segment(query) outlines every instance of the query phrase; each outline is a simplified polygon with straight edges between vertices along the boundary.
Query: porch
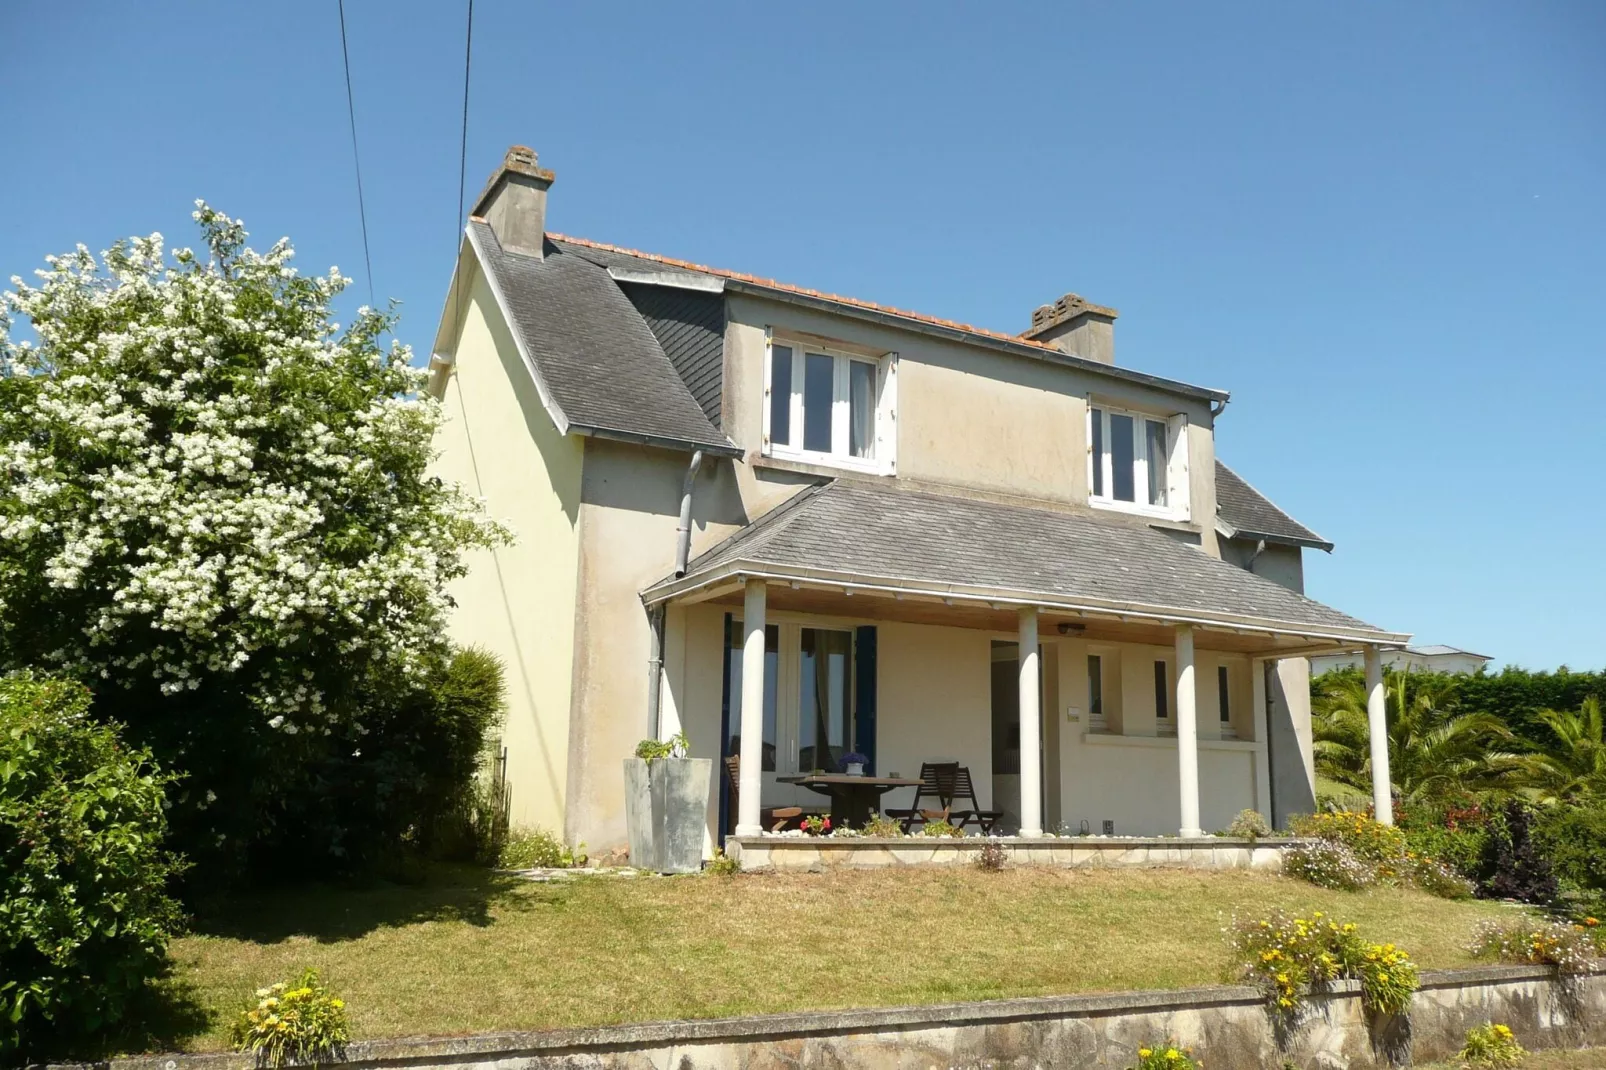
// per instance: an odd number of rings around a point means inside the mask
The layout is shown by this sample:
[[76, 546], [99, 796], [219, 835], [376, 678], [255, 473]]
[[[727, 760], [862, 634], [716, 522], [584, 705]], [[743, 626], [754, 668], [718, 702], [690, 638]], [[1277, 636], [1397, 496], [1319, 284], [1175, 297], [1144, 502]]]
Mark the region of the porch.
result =
[[[1380, 647], [1405, 641], [1303, 597], [1154, 530], [1087, 516], [837, 482], [804, 493], [643, 594], [648, 607], [664, 612], [664, 678], [658, 734], [687, 733], [694, 755], [739, 757], [740, 785], [719, 784], [708, 813], [711, 844], [729, 834], [750, 853], [765, 809], [786, 806], [826, 809], [830, 800], [785, 779], [819, 770], [838, 772], [844, 754], [863, 754], [867, 772], [916, 779], [924, 762], [957, 762], [970, 770], [980, 806], [1005, 812], [998, 831], [1031, 841], [1047, 833], [1196, 838], [1226, 827], [1241, 809], [1275, 813], [1279, 770], [1309, 767], [1305, 656], [1363, 648], [1374, 666]], [[882, 809], [912, 807], [915, 789], [903, 787], [884, 796]], [[1382, 718], [1380, 671], [1374, 713]]]

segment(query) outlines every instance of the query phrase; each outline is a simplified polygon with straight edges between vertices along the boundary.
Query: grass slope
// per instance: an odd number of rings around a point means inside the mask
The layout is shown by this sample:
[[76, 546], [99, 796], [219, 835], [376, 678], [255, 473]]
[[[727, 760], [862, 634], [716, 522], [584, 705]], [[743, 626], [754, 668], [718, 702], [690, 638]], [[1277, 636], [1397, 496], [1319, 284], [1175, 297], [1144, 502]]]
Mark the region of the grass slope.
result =
[[195, 934], [175, 942], [176, 984], [205, 1009], [211, 1024], [187, 1042], [193, 1049], [221, 1048], [228, 1021], [258, 987], [313, 965], [349, 1003], [354, 1037], [437, 1034], [1102, 991], [1184, 987], [1221, 982], [1228, 959], [1222, 930], [1234, 912], [1258, 915], [1276, 907], [1355, 921], [1366, 936], [1404, 946], [1426, 968], [1467, 964], [1462, 947], [1477, 920], [1510, 914], [1510, 908], [1486, 903], [1451, 903], [1399, 888], [1336, 893], [1272, 875], [1155, 870], [1089, 871], [1019, 868], [995, 874], [971, 870], [874, 870], [786, 876], [587, 878], [556, 884], [535, 884], [469, 871], [438, 874], [424, 886], [283, 891], [230, 901], [226, 909], [203, 912]]

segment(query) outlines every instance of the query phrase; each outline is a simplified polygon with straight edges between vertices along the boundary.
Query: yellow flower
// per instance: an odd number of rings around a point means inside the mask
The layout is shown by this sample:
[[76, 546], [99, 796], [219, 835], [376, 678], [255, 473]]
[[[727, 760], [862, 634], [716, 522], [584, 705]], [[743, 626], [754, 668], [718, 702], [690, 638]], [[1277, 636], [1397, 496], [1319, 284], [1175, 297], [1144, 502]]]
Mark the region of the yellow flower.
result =
[[1174, 1049], [1168, 1049], [1165, 1057], [1169, 1060], [1174, 1060], [1179, 1057], [1179, 1053]]
[[336, 998], [331, 999], [331, 1005], [336, 1009], [342, 1009], [345, 1005], [342, 999]]
[[1140, 1058], [1149, 1058], [1152, 1054], [1151, 1049], [1145, 1048], [1140, 1048], [1138, 1052]]
[[1494, 1030], [1498, 1036], [1510, 1038], [1512, 1035], [1512, 1031], [1508, 1026], [1501, 1024], [1494, 1026]]
[[1389, 979], [1387, 972], [1380, 972], [1379, 977], [1380, 982], [1387, 982]]

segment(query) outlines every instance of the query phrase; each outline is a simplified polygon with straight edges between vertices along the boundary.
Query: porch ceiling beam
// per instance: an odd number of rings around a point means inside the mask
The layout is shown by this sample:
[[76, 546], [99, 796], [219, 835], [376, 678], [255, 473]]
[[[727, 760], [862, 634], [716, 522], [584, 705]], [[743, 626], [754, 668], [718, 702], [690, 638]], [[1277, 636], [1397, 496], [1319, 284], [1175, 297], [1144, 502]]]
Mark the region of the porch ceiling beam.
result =
[[1387, 647], [1402, 646], [1411, 639], [1409, 634], [1335, 627], [1324, 628], [1222, 612], [1201, 612], [1172, 607], [1129, 604], [1090, 598], [1064, 601], [1030, 592], [1001, 592], [995, 588], [979, 588], [956, 584], [932, 584], [808, 568], [793, 568], [739, 560], [723, 564], [710, 573], [663, 582], [643, 591], [642, 599], [649, 606], [672, 601], [686, 601], [700, 588], [752, 579], [781, 583], [797, 581], [841, 588], [846, 595], [856, 593], [898, 597], [924, 596], [927, 601], [947, 600], [988, 606], [999, 611], [1033, 607], [1050, 614], [1077, 613], [1113, 616], [1118, 620], [1229, 630], [1243, 628], [1273, 636], [1286, 636], [1314, 643], [1347, 644], [1350, 650], [1369, 644]]

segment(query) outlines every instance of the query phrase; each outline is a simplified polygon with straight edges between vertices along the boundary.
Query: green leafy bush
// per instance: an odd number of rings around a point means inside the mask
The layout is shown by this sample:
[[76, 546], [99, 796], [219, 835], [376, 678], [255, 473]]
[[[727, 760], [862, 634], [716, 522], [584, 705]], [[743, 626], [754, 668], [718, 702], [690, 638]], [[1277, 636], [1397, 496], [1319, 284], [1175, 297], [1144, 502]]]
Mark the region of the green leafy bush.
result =
[[1592, 912], [1606, 913], [1606, 805], [1558, 805], [1541, 812], [1537, 817], [1532, 832], [1535, 844], [1573, 899]]
[[963, 830], [943, 819], [936, 819], [925, 822], [919, 834], [923, 836], [937, 838], [958, 838], [964, 835]]
[[900, 820], [878, 813], [873, 813], [862, 829], [863, 835], [869, 837], [896, 838], [904, 835], [902, 824]]
[[587, 860], [583, 847], [573, 850], [559, 837], [544, 829], [530, 828], [511, 833], [501, 853], [500, 866], [506, 869], [554, 868], [570, 868], [584, 865]]
[[89, 715], [90, 693], [75, 683], [21, 672], [0, 677], [0, 1064], [17, 1052], [51, 1052], [66, 1040], [104, 1034], [124, 1016], [132, 999], [164, 966], [167, 941], [182, 919], [166, 888], [183, 867], [164, 847], [166, 789], [174, 779], [154, 766], [147, 751], [126, 748], [114, 727], [96, 723]]
[[1283, 871], [1286, 875], [1301, 879], [1320, 887], [1338, 890], [1357, 891], [1377, 884], [1377, 867], [1358, 858], [1347, 845], [1338, 841], [1318, 840], [1312, 843], [1295, 846], [1283, 852]]
[[713, 858], [704, 864], [704, 871], [713, 875], [727, 877], [737, 875], [741, 870], [741, 866], [738, 860], [726, 854], [723, 849], [716, 849]]
[[1506, 1070], [1519, 1066], [1527, 1054], [1517, 1040], [1512, 1030], [1506, 1025], [1487, 1022], [1470, 1030], [1459, 1056], [1469, 1070]]
[[1376, 863], [1393, 863], [1403, 856], [1407, 847], [1404, 835], [1398, 828], [1384, 825], [1365, 813], [1350, 811], [1338, 811], [1295, 816], [1290, 823], [1290, 829], [1295, 835], [1344, 843], [1359, 859]]
[[231, 1040], [236, 1050], [255, 1053], [260, 1065], [278, 1069], [288, 1063], [310, 1063], [343, 1058], [349, 1034], [344, 1002], [322, 985], [316, 970], [308, 969], [293, 983], [281, 982], [256, 990], [257, 1003], [241, 1013], [231, 1028]]
[[1263, 988], [1274, 1012], [1295, 1013], [1312, 989], [1342, 978], [1360, 981], [1363, 1005], [1370, 1011], [1400, 1015], [1408, 1006], [1418, 984], [1416, 968], [1405, 951], [1390, 943], [1379, 944], [1364, 942], [1353, 923], [1338, 923], [1317, 912], [1308, 919], [1292, 917], [1280, 911], [1261, 919], [1234, 919], [1228, 935], [1241, 977]]
[[1195, 1061], [1191, 1050], [1182, 1046], [1173, 1039], [1167, 1038], [1164, 1042], [1157, 1044], [1145, 1044], [1137, 1051], [1138, 1061], [1130, 1070], [1198, 1070], [1200, 1064]]
[[1261, 813], [1253, 809], [1242, 809], [1224, 832], [1225, 836], [1242, 839], [1255, 840], [1273, 835], [1273, 829]]
[[1593, 932], [1586, 926], [1523, 917], [1506, 921], [1491, 921], [1479, 924], [1467, 949], [1474, 956], [1515, 964], [1550, 965], [1567, 975], [1585, 972], [1599, 952]]
[[685, 757], [689, 750], [689, 742], [683, 732], [674, 734], [667, 742], [654, 739], [643, 739], [637, 745], [634, 753], [637, 758], [649, 762], [674, 757]]

